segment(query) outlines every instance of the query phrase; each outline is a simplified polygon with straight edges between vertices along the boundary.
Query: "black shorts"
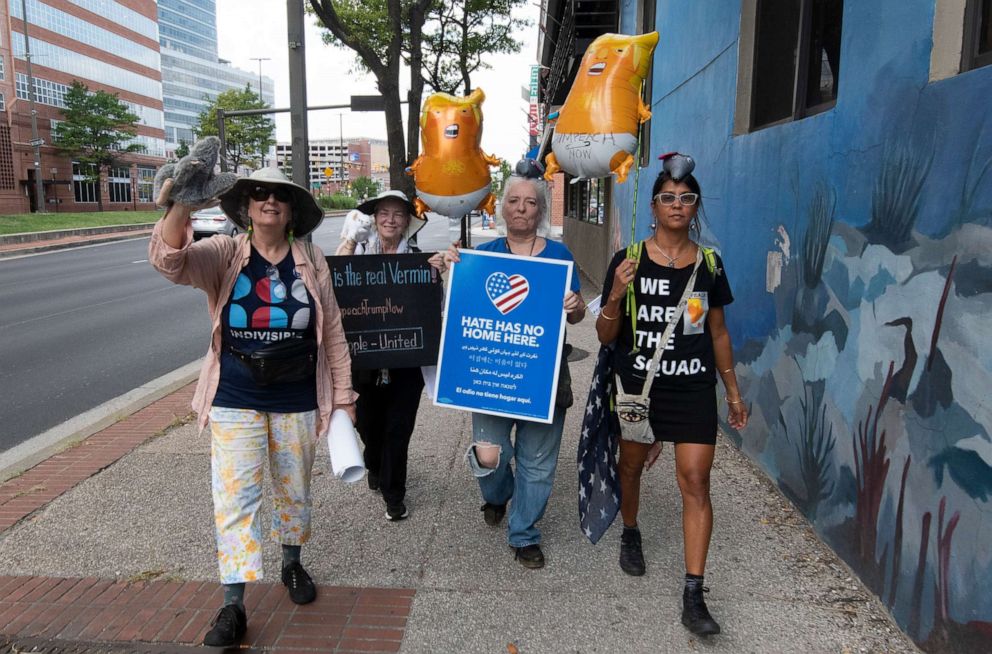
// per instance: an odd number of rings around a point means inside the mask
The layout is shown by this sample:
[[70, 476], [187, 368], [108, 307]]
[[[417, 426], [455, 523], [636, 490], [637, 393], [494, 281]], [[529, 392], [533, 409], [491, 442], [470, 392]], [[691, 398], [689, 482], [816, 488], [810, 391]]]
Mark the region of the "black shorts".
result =
[[656, 441], [665, 441], [675, 443], [689, 443], [715, 445], [717, 430], [717, 407], [716, 386], [698, 391], [675, 391], [660, 389], [652, 389], [649, 408], [649, 422]]

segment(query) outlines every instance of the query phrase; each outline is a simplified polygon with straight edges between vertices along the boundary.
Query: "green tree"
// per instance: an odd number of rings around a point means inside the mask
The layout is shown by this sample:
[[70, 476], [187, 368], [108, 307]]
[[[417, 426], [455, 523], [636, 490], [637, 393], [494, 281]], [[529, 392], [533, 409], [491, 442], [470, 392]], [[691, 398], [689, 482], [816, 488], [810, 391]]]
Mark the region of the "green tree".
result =
[[[225, 117], [225, 138], [227, 159], [233, 171], [237, 171], [240, 166], [258, 167], [263, 156], [274, 143], [275, 124], [271, 118], [265, 115]], [[198, 124], [194, 130], [198, 137], [211, 136], [219, 136], [217, 121], [217, 109], [227, 111], [261, 109], [268, 108], [259, 95], [247, 84], [244, 89], [231, 89], [221, 92], [205, 111], [200, 114]]]
[[423, 48], [424, 64], [422, 74], [427, 85], [436, 91], [457, 94], [460, 84], [465, 96], [472, 92], [471, 73], [492, 67], [484, 61], [484, 56], [490, 54], [518, 52], [523, 43], [513, 37], [531, 24], [528, 20], [513, 17], [513, 9], [527, 5], [525, 0], [453, 0], [432, 3], [424, 29]]
[[180, 139], [179, 143], [174, 153], [174, 158], [178, 160], [188, 155], [190, 151], [189, 144], [186, 140]]
[[351, 193], [354, 198], [359, 199], [373, 197], [378, 194], [379, 190], [378, 186], [378, 182], [367, 176], [360, 176], [351, 183]]
[[114, 166], [120, 161], [122, 153], [144, 152], [144, 145], [127, 142], [136, 136], [136, 125], [139, 119], [117, 95], [102, 91], [90, 92], [89, 88], [77, 80], [64, 95], [65, 107], [62, 111], [63, 120], [56, 125], [52, 136], [54, 144], [61, 154], [68, 156], [80, 164], [79, 168], [87, 181], [95, 183], [99, 210], [104, 210], [100, 181], [101, 172]]
[[[419, 154], [419, 111], [425, 82], [420, 72], [422, 67], [422, 29], [432, 0], [310, 0], [309, 9], [327, 31], [323, 37], [326, 42], [341, 45], [354, 51], [357, 56], [359, 67], [370, 72], [376, 79], [378, 89], [384, 100], [391, 188], [402, 190], [409, 195], [414, 191], [412, 178], [405, 174], [405, 169]], [[401, 108], [400, 83], [401, 65], [405, 59], [410, 68], [410, 87], [406, 99], [409, 105], [407, 132], [404, 136]]]

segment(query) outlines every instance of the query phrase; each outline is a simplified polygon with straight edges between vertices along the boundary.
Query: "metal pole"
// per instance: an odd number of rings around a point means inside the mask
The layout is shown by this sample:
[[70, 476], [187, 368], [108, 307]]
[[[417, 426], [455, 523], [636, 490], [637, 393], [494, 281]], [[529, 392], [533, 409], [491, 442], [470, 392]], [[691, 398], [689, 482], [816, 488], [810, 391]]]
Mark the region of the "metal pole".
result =
[[343, 128], [343, 114], [339, 114], [339, 182], [338, 193], [340, 193], [344, 183], [344, 161]]
[[287, 13], [291, 127], [292, 165], [292, 180], [310, 190], [308, 146], [305, 48], [304, 29], [305, 25], [303, 0], [287, 0]]
[[[250, 59], [258, 61], [259, 74], [258, 87], [259, 100], [264, 103], [262, 87], [262, 62], [270, 60], [270, 58], [254, 57]], [[265, 151], [261, 152], [261, 166], [263, 169], [266, 165]]]
[[217, 117], [218, 137], [220, 141], [220, 151], [221, 155], [220, 160], [220, 164], [221, 172], [227, 172], [228, 167], [227, 156], [227, 147], [226, 140], [225, 119], [226, 113], [223, 109], [218, 108], [216, 113]]
[[42, 141], [38, 136], [37, 115], [35, 104], [35, 84], [32, 69], [28, 30], [28, 16], [26, 6], [26, 0], [21, 0], [21, 4], [24, 32], [25, 54], [29, 95], [28, 93], [32, 138], [32, 144], [34, 152], [35, 189], [36, 197], [36, 213], [47, 213], [41, 169], [41, 147]]
[[268, 61], [272, 59], [268, 58], [254, 57], [249, 59], [258, 61], [259, 71], [259, 80], [258, 87], [259, 97], [262, 98], [262, 61]]

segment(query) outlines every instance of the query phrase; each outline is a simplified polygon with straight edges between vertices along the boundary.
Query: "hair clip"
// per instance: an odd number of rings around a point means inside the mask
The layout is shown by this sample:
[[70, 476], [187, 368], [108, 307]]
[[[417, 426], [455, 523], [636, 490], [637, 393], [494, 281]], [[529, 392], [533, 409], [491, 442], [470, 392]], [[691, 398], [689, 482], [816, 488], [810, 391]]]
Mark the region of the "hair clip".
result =
[[691, 156], [682, 154], [677, 152], [669, 152], [659, 156], [659, 159], [663, 161], [663, 170], [668, 173], [674, 181], [680, 181], [694, 171], [695, 163]]
[[544, 166], [537, 160], [526, 158], [524, 158], [516, 163], [514, 173], [519, 176], [527, 178], [541, 178], [544, 174]]

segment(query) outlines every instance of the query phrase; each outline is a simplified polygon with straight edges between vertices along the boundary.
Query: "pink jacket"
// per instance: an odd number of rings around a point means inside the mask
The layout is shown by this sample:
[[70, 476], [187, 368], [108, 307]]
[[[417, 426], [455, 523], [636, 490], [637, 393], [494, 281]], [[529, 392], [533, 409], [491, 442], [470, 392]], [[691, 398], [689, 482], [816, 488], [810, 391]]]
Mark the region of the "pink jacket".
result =
[[[202, 365], [192, 404], [198, 415], [198, 424], [201, 430], [205, 427], [219, 381], [221, 341], [221, 313], [230, 296], [239, 273], [249, 261], [251, 246], [245, 233], [232, 238], [220, 235], [194, 242], [191, 225], [187, 224], [184, 246], [179, 249], [171, 248], [161, 237], [161, 220], [154, 228], [149, 247], [149, 261], [169, 281], [201, 289], [206, 293], [211, 320], [211, 343]], [[352, 390], [349, 350], [341, 324], [340, 312], [332, 288], [329, 270], [322, 252], [313, 245], [313, 260], [299, 240], [292, 243], [292, 253], [302, 280], [315, 301], [316, 331], [318, 346], [318, 358], [316, 374], [318, 411], [317, 434], [322, 437], [329, 427], [330, 415], [334, 404], [352, 404], [359, 395]]]

